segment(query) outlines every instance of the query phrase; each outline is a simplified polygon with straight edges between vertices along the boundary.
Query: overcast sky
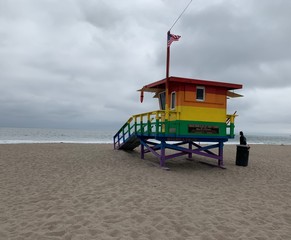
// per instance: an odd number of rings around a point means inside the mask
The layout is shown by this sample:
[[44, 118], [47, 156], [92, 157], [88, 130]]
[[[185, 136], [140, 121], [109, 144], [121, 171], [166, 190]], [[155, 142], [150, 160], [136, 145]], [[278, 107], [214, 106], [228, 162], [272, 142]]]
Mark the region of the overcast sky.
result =
[[[92, 128], [96, 129], [105, 128], [118, 129], [131, 115], [158, 109], [158, 105], [149, 93], [145, 95], [144, 103], [139, 103], [139, 94], [136, 90], [144, 85], [165, 78], [166, 33], [189, 1], [162, 0], [5, 0], [0, 0], [0, 127]], [[179, 42], [173, 42], [171, 49], [171, 66], [170, 75], [242, 84], [244, 88], [237, 93], [244, 94], [243, 98], [231, 99], [228, 103], [228, 113], [237, 112], [236, 131], [242, 130], [247, 133], [259, 132], [264, 133], [291, 133], [291, 30], [291, 0], [193, 0], [190, 6], [171, 32], [182, 36]]]

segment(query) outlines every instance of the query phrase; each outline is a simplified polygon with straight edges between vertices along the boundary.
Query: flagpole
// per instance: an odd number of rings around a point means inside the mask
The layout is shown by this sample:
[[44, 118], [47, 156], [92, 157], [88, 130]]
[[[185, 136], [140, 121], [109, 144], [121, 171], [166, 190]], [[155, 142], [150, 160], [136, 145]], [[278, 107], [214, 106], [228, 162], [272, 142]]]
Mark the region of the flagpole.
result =
[[[171, 35], [170, 32], [171, 30], [176, 24], [179, 20], [190, 5], [192, 2], [192, 0], [190, 0], [190, 1], [188, 4], [179, 16], [175, 21], [167, 33], [167, 48], [166, 67], [166, 79], [165, 83], [166, 93], [165, 100], [166, 104], [165, 109], [165, 119], [167, 122], [169, 118], [170, 104], [169, 85], [170, 75], [169, 77], [170, 65], [170, 46], [172, 42], [173, 41], [178, 41], [180, 37], [180, 36]], [[173, 36], [176, 39], [174, 40], [172, 39]]]
[[166, 78], [169, 78], [169, 74], [170, 60], [170, 47], [168, 43], [168, 39], [170, 34], [170, 31], [168, 31], [167, 34], [167, 51], [166, 66]]
[[166, 91], [165, 108], [166, 112], [165, 117], [166, 122], [169, 118], [169, 106], [170, 102], [169, 89], [169, 80], [170, 60], [170, 44], [168, 44], [170, 33], [170, 29], [167, 33], [167, 49], [166, 66], [166, 81], [165, 85]]
[[185, 12], [188, 8], [192, 2], [194, 0], [190, 0], [186, 7], [184, 9], [178, 17], [174, 22], [173, 24], [167, 33], [167, 52], [166, 69], [166, 78], [167, 80], [165, 81], [168, 81], [169, 75], [170, 59], [170, 44], [168, 44], [168, 42], [170, 34], [171, 29], [173, 28], [180, 19]]

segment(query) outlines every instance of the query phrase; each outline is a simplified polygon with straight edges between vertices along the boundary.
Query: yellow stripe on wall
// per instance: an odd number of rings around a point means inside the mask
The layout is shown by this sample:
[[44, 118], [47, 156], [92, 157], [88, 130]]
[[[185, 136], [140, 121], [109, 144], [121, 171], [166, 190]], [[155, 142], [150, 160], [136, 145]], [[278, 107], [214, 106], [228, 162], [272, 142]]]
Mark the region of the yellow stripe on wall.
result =
[[179, 116], [179, 120], [194, 121], [199, 121], [218, 122], [225, 122], [226, 120], [226, 109], [218, 108], [203, 108], [199, 107], [181, 106], [176, 107], [176, 111], [180, 112]]

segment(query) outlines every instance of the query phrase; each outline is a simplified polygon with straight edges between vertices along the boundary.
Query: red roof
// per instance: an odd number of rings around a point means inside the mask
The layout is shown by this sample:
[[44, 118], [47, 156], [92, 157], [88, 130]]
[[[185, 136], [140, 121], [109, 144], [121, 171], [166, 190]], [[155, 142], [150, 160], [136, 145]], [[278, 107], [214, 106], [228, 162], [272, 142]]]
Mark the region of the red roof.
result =
[[[230, 90], [239, 89], [243, 88], [241, 84], [237, 84], [231, 83], [221, 82], [205, 80], [197, 79], [184, 78], [172, 76], [170, 77], [169, 78], [169, 82], [184, 83], [192, 84], [196, 85], [211, 86], [221, 87]], [[156, 88], [165, 89], [166, 78], [161, 80], [144, 86], [143, 89]]]

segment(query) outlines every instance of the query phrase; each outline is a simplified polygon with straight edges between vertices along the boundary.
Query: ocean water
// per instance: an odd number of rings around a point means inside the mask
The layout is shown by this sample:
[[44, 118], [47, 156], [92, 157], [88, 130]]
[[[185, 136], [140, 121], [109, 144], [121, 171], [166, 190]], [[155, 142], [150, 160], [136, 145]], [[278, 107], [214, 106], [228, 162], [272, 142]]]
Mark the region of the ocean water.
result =
[[[92, 143], [90, 144], [99, 143], [113, 143], [113, 137], [117, 130], [112, 131], [108, 130], [85, 130], [63, 129], [50, 129], [28, 128], [0, 128], [0, 144], [32, 143]], [[271, 135], [249, 134], [245, 133], [247, 140], [247, 144], [264, 144], [287, 145], [291, 145], [291, 135]], [[226, 144], [239, 144], [239, 137], [238, 133], [234, 139], [230, 139]]]
[[28, 143], [88, 143], [112, 143], [113, 139], [114, 131], [98, 130], [86, 130], [64, 129], [51, 129], [29, 128], [0, 128], [0, 144], [5, 144]]
[[[247, 139], [247, 143], [250, 144], [260, 144], [279, 145], [291, 145], [291, 135], [278, 135], [280, 134], [273, 135], [275, 134], [270, 135], [252, 134], [248, 135], [244, 134]], [[229, 139], [229, 141], [225, 144], [239, 144], [239, 134], [236, 134], [236, 135], [234, 139]]]

